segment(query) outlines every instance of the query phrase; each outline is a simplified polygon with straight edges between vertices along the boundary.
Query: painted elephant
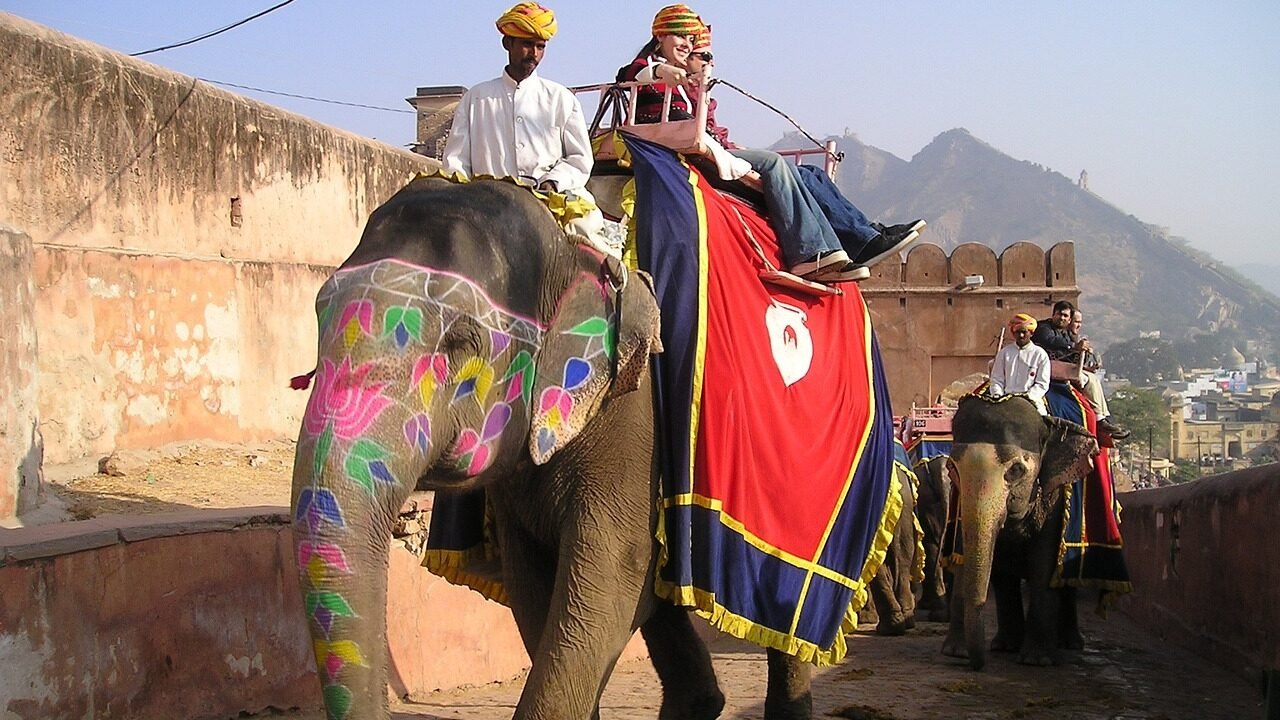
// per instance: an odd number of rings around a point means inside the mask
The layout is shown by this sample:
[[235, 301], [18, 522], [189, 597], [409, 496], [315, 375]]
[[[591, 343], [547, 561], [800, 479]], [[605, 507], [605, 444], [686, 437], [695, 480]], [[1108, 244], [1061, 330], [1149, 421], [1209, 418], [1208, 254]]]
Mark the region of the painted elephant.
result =
[[949, 619], [948, 604], [952, 580], [950, 571], [942, 566], [940, 552], [951, 489], [950, 477], [946, 469], [947, 458], [939, 455], [917, 465], [915, 471], [919, 480], [916, 507], [916, 514], [923, 530], [924, 566], [925, 577], [921, 585], [921, 593], [916, 610], [925, 614], [925, 619], [942, 623]]
[[[985, 664], [986, 639], [982, 616], [990, 581], [997, 603], [997, 632], [989, 647], [997, 651], [1020, 651], [1019, 662], [1037, 665], [1057, 664], [1059, 646], [1081, 646], [1073, 590], [1051, 588], [1063, 530], [1066, 485], [1089, 472], [1098, 449], [1096, 438], [1083, 427], [1056, 418], [1042, 417], [1026, 396], [1014, 395], [997, 398], [973, 395], [962, 398], [953, 421], [954, 442], [948, 468], [959, 487], [964, 563], [957, 568], [949, 630], [942, 649], [945, 655], [968, 657], [970, 666], [980, 670]], [[1024, 618], [1021, 582], [1025, 577], [1029, 591], [1029, 605]]]
[[[302, 591], [329, 718], [387, 718], [386, 571], [391, 525], [409, 491], [486, 488], [507, 598], [533, 664], [514, 717], [568, 720], [597, 717], [599, 698], [623, 646], [640, 627], [664, 690], [662, 718], [716, 718], [724, 702], [705, 648], [684, 610], [660, 602], [653, 592], [657, 482], [653, 402], [647, 363], [659, 333], [657, 309], [651, 290], [638, 275], [618, 288], [620, 272], [593, 251], [569, 244], [548, 211], [526, 190], [498, 180], [458, 184], [430, 177], [416, 180], [371, 214], [358, 247], [319, 291], [319, 362], [297, 445], [293, 485], [293, 533]], [[770, 705], [778, 716], [807, 717], [809, 670], [788, 656], [770, 652]]]

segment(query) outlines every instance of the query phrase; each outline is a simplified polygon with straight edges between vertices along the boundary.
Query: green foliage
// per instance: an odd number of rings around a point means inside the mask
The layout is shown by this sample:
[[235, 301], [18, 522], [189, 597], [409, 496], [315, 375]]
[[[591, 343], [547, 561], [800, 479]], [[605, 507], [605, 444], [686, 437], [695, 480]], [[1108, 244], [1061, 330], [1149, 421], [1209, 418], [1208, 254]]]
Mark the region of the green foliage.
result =
[[1235, 345], [1242, 344], [1243, 339], [1238, 332], [1223, 330], [1218, 332], [1197, 334], [1173, 343], [1174, 353], [1185, 369], [1194, 368], [1212, 368], [1223, 367], [1228, 354]]
[[1171, 480], [1175, 483], [1183, 483], [1198, 479], [1200, 476], [1200, 469], [1195, 462], [1187, 460], [1177, 460], [1174, 467], [1171, 472]]
[[1121, 441], [1121, 445], [1133, 445], [1146, 449], [1149, 439], [1153, 444], [1150, 453], [1159, 456], [1167, 456], [1169, 448], [1170, 421], [1169, 412], [1162, 396], [1157, 391], [1130, 387], [1115, 392], [1108, 400], [1111, 413], [1115, 422], [1129, 429], [1132, 434], [1128, 439]]
[[1158, 382], [1174, 380], [1178, 378], [1180, 367], [1179, 358], [1172, 343], [1158, 338], [1143, 338], [1139, 337], [1113, 344], [1108, 348], [1103, 358], [1103, 363], [1109, 373], [1126, 378], [1136, 385], [1150, 385]]

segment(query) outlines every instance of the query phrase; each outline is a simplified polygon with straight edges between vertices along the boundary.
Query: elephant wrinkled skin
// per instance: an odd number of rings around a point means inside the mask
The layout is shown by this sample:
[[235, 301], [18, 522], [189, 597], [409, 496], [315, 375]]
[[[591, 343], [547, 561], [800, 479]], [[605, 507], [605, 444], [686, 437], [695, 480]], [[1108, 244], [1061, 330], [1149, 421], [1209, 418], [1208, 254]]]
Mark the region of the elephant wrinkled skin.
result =
[[[962, 398], [952, 424], [954, 440], [948, 468], [959, 488], [964, 561], [956, 570], [949, 631], [943, 647], [944, 654], [967, 658], [975, 670], [985, 666], [986, 639], [982, 618], [989, 580], [997, 602], [997, 633], [991, 642], [991, 650], [1020, 651], [1019, 662], [1038, 665], [1057, 664], [1059, 647], [1081, 647], [1082, 641], [1077, 624], [1073, 589], [1050, 587], [1062, 536], [1066, 485], [1089, 472], [1093, 456], [1098, 452], [1097, 440], [1082, 427], [1056, 418], [1044, 418], [1025, 397], [1015, 395], [993, 400], [979, 395]], [[1024, 617], [1021, 581], [1026, 578], [1030, 604]]]
[[[714, 718], [724, 704], [706, 651], [685, 610], [660, 602], [653, 592], [657, 482], [652, 391], [647, 366], [658, 335], [657, 307], [650, 288], [634, 275], [618, 295], [599, 253], [569, 244], [547, 210], [526, 190], [498, 180], [454, 184], [438, 179], [417, 179], [372, 214], [358, 246], [322, 289], [317, 301], [320, 331], [317, 371], [298, 444], [293, 483], [294, 539], [302, 588], [328, 715], [335, 718], [387, 718], [386, 567], [392, 522], [410, 491], [486, 488], [508, 599], [532, 665], [514, 717], [570, 720], [597, 717], [599, 697], [622, 649], [636, 628], [640, 628], [665, 691], [661, 718]], [[770, 702], [777, 717], [808, 717], [808, 669], [787, 656], [770, 652]]]

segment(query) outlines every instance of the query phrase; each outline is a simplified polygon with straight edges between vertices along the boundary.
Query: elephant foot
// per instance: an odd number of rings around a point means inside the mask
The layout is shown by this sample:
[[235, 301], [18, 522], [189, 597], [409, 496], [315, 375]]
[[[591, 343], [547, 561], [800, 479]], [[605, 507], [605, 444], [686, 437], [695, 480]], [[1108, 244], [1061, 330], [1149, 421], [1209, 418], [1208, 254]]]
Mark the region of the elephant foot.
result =
[[1020, 640], [1016, 641], [998, 632], [992, 639], [989, 647], [992, 652], [1016, 652], [1022, 649]]
[[948, 634], [944, 640], [942, 648], [942, 654], [949, 657], [964, 658], [968, 657], [967, 647], [963, 636], [955, 636]]
[[1055, 653], [1051, 653], [1039, 648], [1026, 648], [1019, 654], [1018, 663], [1025, 665], [1045, 667], [1060, 664]]
[[1060, 647], [1069, 650], [1082, 650], [1084, 647], [1084, 639], [1082, 634], [1078, 631], [1071, 633], [1063, 633], [1060, 642]]
[[945, 607], [930, 608], [925, 619], [932, 622], [949, 622], [950, 618], [948, 609]]
[[811, 695], [807, 694], [802, 698], [786, 702], [766, 702], [764, 713], [765, 720], [813, 720]]
[[881, 636], [901, 636], [906, 634], [908, 628], [914, 624], [909, 625], [905, 619], [900, 618], [895, 621], [882, 621], [877, 624], [875, 634]]
[[658, 720], [714, 720], [720, 716], [725, 704], [725, 697], [718, 689], [714, 694], [694, 700], [682, 699], [678, 702], [669, 701], [665, 699], [658, 715]]

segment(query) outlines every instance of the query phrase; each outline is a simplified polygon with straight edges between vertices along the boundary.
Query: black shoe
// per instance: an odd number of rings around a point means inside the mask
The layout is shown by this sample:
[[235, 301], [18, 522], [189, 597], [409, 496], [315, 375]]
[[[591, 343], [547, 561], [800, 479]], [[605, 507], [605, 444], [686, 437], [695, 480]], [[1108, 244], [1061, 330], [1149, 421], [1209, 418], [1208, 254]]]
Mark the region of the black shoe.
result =
[[854, 260], [855, 264], [866, 267], [872, 266], [891, 255], [899, 252], [919, 237], [918, 231], [911, 231], [905, 234], [895, 234], [885, 231], [873, 238], [862, 250]]
[[877, 222], [871, 222], [872, 227], [884, 234], [889, 235], [906, 235], [912, 232], [921, 233], [927, 224], [922, 218], [909, 223], [892, 225], [887, 226]]
[[1099, 430], [1108, 434], [1114, 440], [1121, 440], [1127, 438], [1131, 435], [1131, 431], [1111, 422], [1110, 417], [1097, 420], [1096, 426]]

